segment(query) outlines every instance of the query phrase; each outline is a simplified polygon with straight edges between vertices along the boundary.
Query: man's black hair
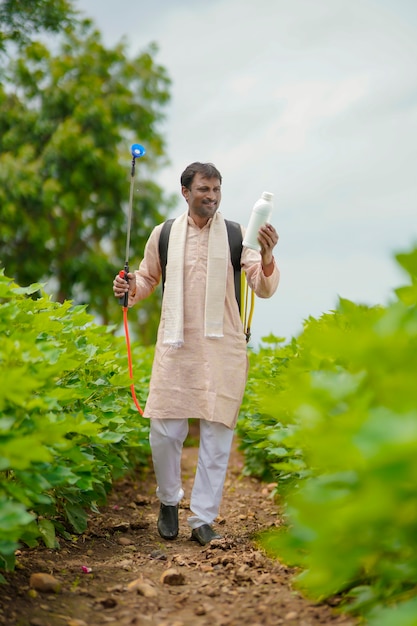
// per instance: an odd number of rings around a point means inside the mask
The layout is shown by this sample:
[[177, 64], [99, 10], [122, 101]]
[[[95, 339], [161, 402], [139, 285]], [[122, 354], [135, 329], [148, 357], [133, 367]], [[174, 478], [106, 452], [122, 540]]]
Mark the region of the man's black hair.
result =
[[199, 173], [203, 175], [203, 177], [210, 179], [213, 178], [217, 178], [222, 184], [222, 177], [220, 173], [216, 167], [211, 163], [205, 163], [195, 162], [187, 166], [187, 167], [182, 174], [180, 181], [182, 186], [190, 190], [192, 182], [194, 178], [195, 174]]

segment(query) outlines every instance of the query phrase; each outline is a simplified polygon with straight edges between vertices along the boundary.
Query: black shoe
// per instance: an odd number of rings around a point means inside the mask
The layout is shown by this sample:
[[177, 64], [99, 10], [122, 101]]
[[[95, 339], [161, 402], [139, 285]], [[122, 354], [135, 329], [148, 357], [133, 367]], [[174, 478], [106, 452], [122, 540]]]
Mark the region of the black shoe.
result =
[[197, 541], [203, 546], [215, 539], [222, 539], [221, 535], [217, 534], [212, 528], [209, 524], [204, 524], [192, 530], [191, 539]]
[[161, 537], [168, 540], [176, 539], [179, 530], [178, 517], [178, 505], [173, 506], [165, 505], [161, 503], [159, 515], [157, 525], [158, 531]]

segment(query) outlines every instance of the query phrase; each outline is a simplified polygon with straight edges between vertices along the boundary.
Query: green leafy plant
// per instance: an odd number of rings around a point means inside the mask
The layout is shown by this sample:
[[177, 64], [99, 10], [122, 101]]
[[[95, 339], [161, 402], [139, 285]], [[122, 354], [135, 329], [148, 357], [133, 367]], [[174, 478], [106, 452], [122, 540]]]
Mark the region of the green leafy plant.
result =
[[266, 534], [260, 540], [267, 550], [301, 569], [295, 580], [303, 591], [318, 601], [343, 591], [346, 609], [364, 614], [372, 625], [393, 623], [397, 626], [416, 624], [409, 618], [415, 607], [417, 591], [417, 406], [417, 249], [397, 256], [397, 260], [410, 276], [412, 283], [396, 290], [397, 298], [387, 306], [368, 307], [341, 299], [336, 311], [306, 321], [304, 331], [291, 344], [254, 357], [258, 362], [257, 382], [252, 382], [249, 391], [255, 394], [255, 414], [252, 421], [248, 410], [239, 425], [250, 465], [254, 447], [267, 452], [263, 463], [278, 482], [278, 488], [284, 499], [285, 529]]
[[[72, 306], [71, 302], [54, 303], [45, 295], [35, 300], [28, 296], [40, 289], [40, 285], [22, 288], [0, 273], [0, 375], [2, 382], [0, 389], [0, 566], [10, 570], [14, 563], [14, 552], [20, 541], [33, 546], [40, 538], [50, 547], [57, 545], [55, 531], [80, 533], [86, 528], [89, 510], [104, 502], [114, 480], [136, 465], [149, 461], [148, 420], [141, 419], [130, 397], [125, 346], [122, 338], [114, 338], [110, 328], [96, 325], [83, 306]], [[151, 351], [135, 347], [134, 359], [138, 363], [136, 384], [139, 402], [144, 402], [151, 365]]]

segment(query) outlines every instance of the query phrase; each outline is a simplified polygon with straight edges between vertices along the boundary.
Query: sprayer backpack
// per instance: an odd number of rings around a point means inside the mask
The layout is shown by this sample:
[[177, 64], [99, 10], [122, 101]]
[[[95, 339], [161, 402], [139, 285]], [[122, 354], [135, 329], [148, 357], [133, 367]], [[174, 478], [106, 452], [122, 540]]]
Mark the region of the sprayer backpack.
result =
[[[230, 250], [231, 261], [234, 269], [234, 280], [236, 298], [240, 312], [241, 306], [241, 271], [242, 235], [240, 225], [236, 222], [225, 220], [227, 231]], [[160, 235], [159, 244], [159, 253], [162, 272], [162, 288], [164, 288], [166, 273], [166, 267], [170, 232], [174, 219], [170, 219], [164, 222]]]

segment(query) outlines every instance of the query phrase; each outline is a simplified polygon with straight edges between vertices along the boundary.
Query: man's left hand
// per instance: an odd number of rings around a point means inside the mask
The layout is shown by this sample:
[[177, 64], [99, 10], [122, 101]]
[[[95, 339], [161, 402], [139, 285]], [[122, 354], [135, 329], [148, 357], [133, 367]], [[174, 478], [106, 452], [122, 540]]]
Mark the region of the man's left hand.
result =
[[[258, 234], [258, 241], [261, 247], [260, 251], [262, 258], [262, 266], [264, 270], [270, 269], [269, 268], [273, 262], [273, 250], [278, 242], [279, 238], [278, 234], [274, 227], [268, 223], [260, 227]], [[267, 274], [269, 276], [271, 272]]]

